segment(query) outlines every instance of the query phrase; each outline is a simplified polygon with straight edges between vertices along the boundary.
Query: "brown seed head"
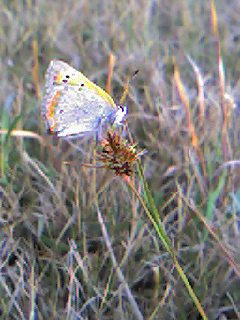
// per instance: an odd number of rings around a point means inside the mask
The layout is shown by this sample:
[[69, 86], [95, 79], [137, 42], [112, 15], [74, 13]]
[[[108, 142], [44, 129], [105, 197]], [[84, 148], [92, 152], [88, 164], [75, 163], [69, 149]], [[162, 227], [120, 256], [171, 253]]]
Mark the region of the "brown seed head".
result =
[[136, 161], [140, 156], [143, 152], [137, 152], [136, 148], [136, 144], [132, 145], [122, 138], [118, 132], [108, 131], [107, 133], [107, 137], [103, 140], [101, 144], [100, 149], [97, 154], [97, 159], [103, 163], [104, 167], [114, 171], [116, 175], [124, 175], [131, 176], [133, 173], [133, 166]]

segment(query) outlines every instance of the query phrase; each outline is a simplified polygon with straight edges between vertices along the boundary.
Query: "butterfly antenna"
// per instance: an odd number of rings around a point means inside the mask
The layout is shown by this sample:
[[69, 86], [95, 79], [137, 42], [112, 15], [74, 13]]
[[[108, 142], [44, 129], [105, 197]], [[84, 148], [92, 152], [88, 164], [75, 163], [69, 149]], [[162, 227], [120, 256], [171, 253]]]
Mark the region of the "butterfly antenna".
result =
[[127, 76], [127, 79], [125, 84], [124, 89], [122, 96], [120, 100], [120, 104], [123, 104], [127, 96], [129, 91], [129, 87], [130, 83], [134, 77], [138, 74], [139, 70], [137, 70], [131, 75]]

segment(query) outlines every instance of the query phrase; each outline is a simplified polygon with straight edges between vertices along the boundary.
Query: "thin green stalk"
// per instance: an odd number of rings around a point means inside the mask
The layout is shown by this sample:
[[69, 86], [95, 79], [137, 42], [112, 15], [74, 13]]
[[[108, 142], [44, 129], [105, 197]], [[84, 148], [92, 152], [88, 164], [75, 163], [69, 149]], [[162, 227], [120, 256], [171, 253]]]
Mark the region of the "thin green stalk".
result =
[[141, 203], [147, 215], [151, 221], [158, 235], [167, 251], [171, 256], [177, 270], [185, 285], [188, 290], [189, 294], [196, 306], [203, 319], [207, 320], [207, 317], [202, 307], [200, 302], [194, 292], [189, 282], [187, 277], [179, 263], [177, 259], [176, 254], [173, 247], [172, 248], [171, 242], [166, 233], [163, 226], [156, 206], [152, 195], [147, 182], [145, 178], [143, 170], [141, 165], [138, 160], [138, 171], [141, 178], [143, 182], [144, 188], [144, 200], [134, 186], [129, 180], [125, 180], [129, 183], [128, 184], [131, 189], [136, 195]]

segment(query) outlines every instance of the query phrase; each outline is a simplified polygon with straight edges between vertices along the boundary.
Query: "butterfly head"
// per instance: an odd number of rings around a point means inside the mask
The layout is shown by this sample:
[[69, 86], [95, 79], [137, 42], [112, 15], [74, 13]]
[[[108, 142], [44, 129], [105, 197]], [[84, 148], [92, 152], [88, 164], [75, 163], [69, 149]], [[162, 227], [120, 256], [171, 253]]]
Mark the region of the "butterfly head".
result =
[[118, 108], [118, 110], [116, 112], [114, 124], [118, 126], [119, 126], [123, 125], [125, 118], [128, 113], [128, 109], [127, 106], [123, 106], [119, 105]]

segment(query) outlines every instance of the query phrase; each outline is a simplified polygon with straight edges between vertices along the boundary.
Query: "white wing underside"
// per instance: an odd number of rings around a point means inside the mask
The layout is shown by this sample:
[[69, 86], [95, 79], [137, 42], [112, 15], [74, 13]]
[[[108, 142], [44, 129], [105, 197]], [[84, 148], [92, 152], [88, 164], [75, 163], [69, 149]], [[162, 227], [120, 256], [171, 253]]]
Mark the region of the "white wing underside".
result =
[[[56, 120], [56, 126], [55, 131], [59, 137], [60, 136], [74, 135], [87, 132], [94, 132], [99, 130], [99, 128], [108, 123], [113, 123], [115, 119], [116, 109], [114, 109], [110, 103], [94, 92], [74, 86], [66, 85], [56, 85], [52, 87], [50, 95], [48, 95], [45, 104], [49, 104], [56, 92], [60, 92], [60, 96], [58, 99], [54, 108], [54, 116]], [[50, 123], [46, 125], [50, 128]]]
[[[47, 121], [47, 129], [54, 127], [54, 132], [60, 137], [82, 136], [94, 132], [100, 132], [100, 136], [103, 128], [110, 124], [122, 125], [124, 119], [127, 113], [127, 108], [118, 108], [110, 103], [108, 100], [103, 97], [93, 88], [89, 88], [86, 82], [87, 78], [81, 74], [82, 84], [76, 85], [71, 85], [67, 83], [56, 84], [54, 78], [57, 75], [61, 72], [72, 75], [73, 74], [80, 74], [79, 72], [64, 62], [57, 60], [52, 60], [46, 74], [46, 81], [45, 96], [43, 100], [42, 109], [43, 115]], [[53, 112], [52, 116], [47, 115], [52, 105]]]

